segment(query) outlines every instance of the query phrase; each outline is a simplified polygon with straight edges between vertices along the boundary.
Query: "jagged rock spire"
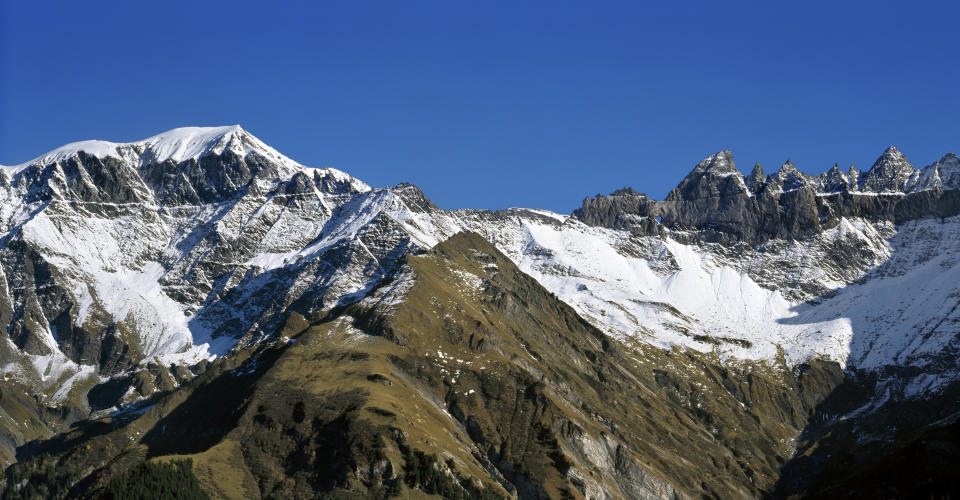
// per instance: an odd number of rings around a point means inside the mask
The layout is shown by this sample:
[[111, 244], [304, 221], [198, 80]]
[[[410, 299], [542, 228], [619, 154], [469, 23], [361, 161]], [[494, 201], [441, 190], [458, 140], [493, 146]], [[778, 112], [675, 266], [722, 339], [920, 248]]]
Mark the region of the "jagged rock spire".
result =
[[838, 163], [835, 163], [828, 171], [818, 176], [817, 179], [819, 185], [818, 190], [825, 193], [830, 193], [846, 191], [850, 189], [850, 182], [848, 176], [839, 167]]
[[907, 159], [896, 147], [890, 145], [876, 161], [864, 177], [862, 190], [873, 192], [898, 192], [904, 190], [909, 180], [916, 170]]
[[960, 189], [960, 159], [956, 154], [949, 152], [935, 163], [918, 170], [914, 184], [910, 186], [911, 190], [918, 191], [930, 189]]
[[736, 167], [732, 152], [728, 150], [723, 150], [702, 160], [681, 183], [668, 194], [666, 200], [689, 200], [729, 195], [738, 192], [745, 192], [747, 189], [742, 176]]
[[784, 191], [790, 191], [802, 188], [811, 184], [810, 177], [799, 171], [791, 160], [788, 159], [781, 167], [777, 173], [772, 176]]
[[746, 180], [746, 184], [749, 190], [753, 193], [757, 193], [761, 190], [766, 179], [761, 165], [758, 161], [754, 166]]
[[859, 189], [862, 172], [856, 167], [855, 163], [851, 163], [848, 169], [847, 173], [848, 185], [850, 190], [855, 191]]

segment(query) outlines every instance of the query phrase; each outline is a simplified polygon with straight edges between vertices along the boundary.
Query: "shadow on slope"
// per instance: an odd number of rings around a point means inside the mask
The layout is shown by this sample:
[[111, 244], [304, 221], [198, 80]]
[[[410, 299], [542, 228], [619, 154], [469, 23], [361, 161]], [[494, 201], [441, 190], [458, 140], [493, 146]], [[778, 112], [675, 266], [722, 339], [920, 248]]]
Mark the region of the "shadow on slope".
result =
[[815, 409], [798, 441], [796, 454], [784, 467], [773, 497], [834, 497], [838, 495], [862, 498], [887, 497], [904, 498], [959, 494], [954, 474], [960, 462], [954, 416], [960, 409], [960, 367], [957, 362], [960, 351], [960, 292], [960, 247], [955, 240], [960, 220], [928, 218], [904, 223], [889, 242], [893, 250], [890, 259], [873, 269], [860, 281], [842, 288], [817, 304], [796, 305], [793, 317], [780, 320], [782, 324], [805, 327], [797, 341], [831, 336], [848, 340], [849, 356], [843, 382]]

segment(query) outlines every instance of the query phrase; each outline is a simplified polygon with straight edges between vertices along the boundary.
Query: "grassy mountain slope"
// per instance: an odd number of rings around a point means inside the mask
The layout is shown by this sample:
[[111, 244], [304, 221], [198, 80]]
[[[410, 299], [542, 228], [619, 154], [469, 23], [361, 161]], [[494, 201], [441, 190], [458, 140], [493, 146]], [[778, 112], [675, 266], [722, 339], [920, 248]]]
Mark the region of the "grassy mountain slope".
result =
[[146, 401], [137, 409], [79, 426], [69, 432], [19, 449], [21, 462], [7, 470], [7, 497], [28, 497], [43, 486], [54, 496], [99, 497], [112, 482], [144, 462], [192, 461], [192, 471], [211, 498], [254, 498], [373, 497], [441, 495], [445, 497], [598, 498], [754, 497], [773, 490], [781, 467], [793, 453], [791, 442], [818, 404], [843, 377], [835, 364], [812, 362], [796, 371], [772, 364], [721, 365], [712, 355], [617, 343], [595, 329], [477, 234], [460, 233], [422, 255], [408, 257], [404, 273], [357, 304], [307, 318], [292, 313], [276, 342], [224, 356], [189, 384]]

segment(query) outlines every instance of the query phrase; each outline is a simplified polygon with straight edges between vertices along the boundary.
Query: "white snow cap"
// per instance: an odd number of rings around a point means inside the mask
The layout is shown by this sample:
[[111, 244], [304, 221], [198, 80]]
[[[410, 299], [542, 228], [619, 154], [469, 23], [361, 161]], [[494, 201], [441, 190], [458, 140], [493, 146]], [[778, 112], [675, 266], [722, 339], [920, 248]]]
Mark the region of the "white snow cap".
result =
[[218, 127], [184, 127], [171, 130], [154, 136], [144, 140], [139, 143], [145, 146], [147, 151], [151, 152], [156, 160], [161, 162], [171, 159], [177, 163], [192, 158], [197, 158], [209, 152], [221, 153], [234, 141], [242, 141], [248, 137], [260, 149], [266, 149], [277, 154], [277, 152], [248, 133], [238, 125]]
[[342, 171], [329, 167], [318, 169], [307, 167], [287, 157], [263, 142], [238, 125], [215, 127], [180, 127], [139, 141], [124, 143], [95, 140], [75, 142], [60, 147], [25, 163], [13, 166], [0, 166], [0, 172], [13, 175], [33, 165], [45, 165], [65, 160], [81, 152], [102, 159], [108, 157], [135, 162], [161, 162], [172, 160], [177, 163], [211, 154], [221, 154], [228, 149], [242, 158], [254, 151], [284, 167], [288, 175], [308, 170], [320, 172], [338, 182], [348, 182], [359, 192], [370, 191], [370, 186]]
[[8, 168], [16, 172], [36, 163], [46, 164], [67, 159], [81, 151], [99, 158], [110, 157], [120, 158], [124, 155], [118, 149], [122, 147], [129, 147], [157, 162], [171, 160], [178, 162], [200, 157], [209, 153], [221, 154], [225, 149], [230, 149], [243, 156], [254, 150], [278, 160], [285, 164], [300, 165], [281, 154], [246, 131], [239, 125], [216, 127], [180, 127], [137, 142], [119, 143], [97, 140], [75, 142], [60, 147], [25, 163]]

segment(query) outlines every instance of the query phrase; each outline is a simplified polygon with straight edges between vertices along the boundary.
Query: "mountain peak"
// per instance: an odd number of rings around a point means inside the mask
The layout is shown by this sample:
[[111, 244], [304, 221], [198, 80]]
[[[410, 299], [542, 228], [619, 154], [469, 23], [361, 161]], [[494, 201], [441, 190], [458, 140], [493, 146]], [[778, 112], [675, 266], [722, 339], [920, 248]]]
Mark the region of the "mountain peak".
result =
[[229, 149], [242, 156], [255, 150], [284, 164], [291, 165], [299, 165], [258, 139], [238, 125], [211, 127], [183, 127], [170, 130], [139, 141], [121, 143], [99, 140], [89, 140], [70, 143], [55, 149], [29, 161], [9, 168], [16, 172], [35, 164], [48, 164], [64, 160], [81, 152], [100, 158], [111, 157], [122, 158], [128, 155], [137, 155], [155, 162], [173, 161], [177, 163], [191, 159], [195, 159], [210, 153], [220, 154]]
[[756, 162], [754, 166], [746, 180], [746, 184], [749, 190], [753, 193], [759, 192], [762, 188], [766, 180], [766, 177], [760, 163]]
[[732, 151], [728, 150], [723, 150], [702, 160], [694, 170], [700, 170], [704, 172], [708, 171], [714, 174], [721, 175], [739, 173], [735, 165]]
[[217, 127], [180, 127], [151, 137], [137, 143], [144, 145], [146, 149], [152, 152], [156, 161], [161, 162], [168, 160], [179, 162], [192, 158], [200, 157], [209, 152], [219, 153], [228, 148], [233, 141], [242, 141], [246, 139], [254, 145], [263, 148], [272, 149], [267, 146], [247, 132], [239, 125]]
[[956, 189], [960, 188], [960, 159], [956, 154], [949, 152], [939, 160], [933, 164], [919, 170], [919, 173], [914, 190], [938, 189]]
[[[745, 192], [747, 189], [742, 176], [735, 166], [732, 152], [728, 150], [723, 150], [702, 160], [667, 196], [667, 200], [691, 199], [718, 196], [722, 193], [738, 192]], [[728, 183], [734, 178], [733, 184]]]
[[904, 190], [907, 182], [914, 173], [916, 169], [912, 166], [903, 153], [893, 146], [889, 146], [873, 165], [864, 177], [862, 190], [866, 191], [881, 192], [896, 192]]
[[895, 146], [891, 145], [885, 149], [883, 153], [874, 164], [875, 167], [879, 164], [893, 162], [907, 162], [906, 156], [899, 150]]
[[[835, 163], [828, 171], [823, 173], [816, 177], [819, 184], [819, 190], [824, 193], [832, 193], [845, 191], [850, 188], [850, 177], [841, 170], [838, 163]], [[854, 174], [854, 179], [857, 177]]]
[[779, 171], [784, 172], [790, 172], [790, 173], [798, 171], [795, 165], [791, 159], [787, 159], [781, 166]]
[[790, 191], [795, 190], [810, 184], [810, 177], [799, 171], [794, 164], [789, 158], [773, 176], [777, 183], [781, 186], [784, 191]]

